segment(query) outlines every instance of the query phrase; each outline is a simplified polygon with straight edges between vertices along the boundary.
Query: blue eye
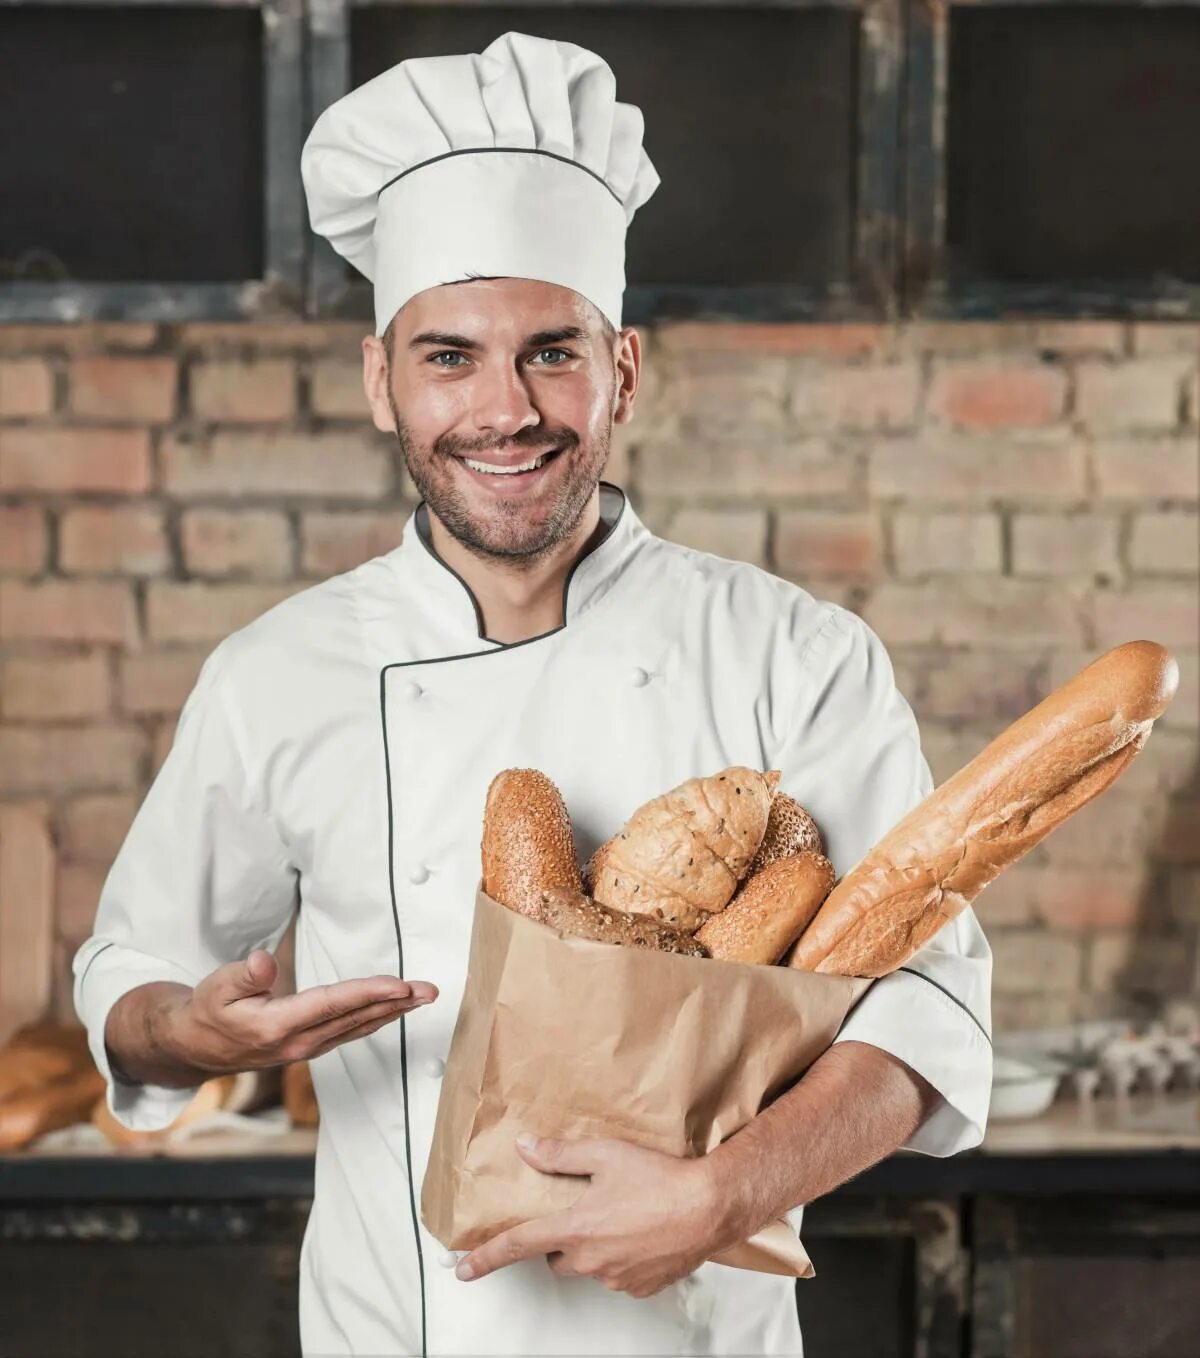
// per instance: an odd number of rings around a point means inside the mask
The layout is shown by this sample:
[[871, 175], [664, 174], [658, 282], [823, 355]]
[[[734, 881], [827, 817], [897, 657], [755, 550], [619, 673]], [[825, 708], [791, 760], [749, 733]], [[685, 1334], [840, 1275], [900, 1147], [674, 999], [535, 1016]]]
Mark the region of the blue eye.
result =
[[452, 367], [457, 365], [436, 364], [436, 360], [443, 357], [452, 357], [461, 358], [465, 356], [456, 351], [441, 351], [430, 356], [430, 362], [434, 362], [436, 366]]

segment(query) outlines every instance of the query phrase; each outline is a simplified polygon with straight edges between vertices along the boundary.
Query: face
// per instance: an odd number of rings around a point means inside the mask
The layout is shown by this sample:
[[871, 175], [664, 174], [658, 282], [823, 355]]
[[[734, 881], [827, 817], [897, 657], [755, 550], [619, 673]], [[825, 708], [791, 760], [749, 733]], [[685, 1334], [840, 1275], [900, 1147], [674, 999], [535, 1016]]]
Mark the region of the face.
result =
[[528, 278], [478, 279], [431, 288], [410, 299], [393, 320], [390, 364], [382, 340], [370, 335], [363, 341], [364, 383], [376, 427], [396, 433], [410, 475], [429, 508], [455, 538], [477, 554], [514, 561], [537, 559], [572, 533], [596, 489], [609, 454], [612, 424], [629, 420], [641, 361], [637, 332], [626, 326], [611, 344], [604, 334], [602, 316], [587, 299], [570, 289]]

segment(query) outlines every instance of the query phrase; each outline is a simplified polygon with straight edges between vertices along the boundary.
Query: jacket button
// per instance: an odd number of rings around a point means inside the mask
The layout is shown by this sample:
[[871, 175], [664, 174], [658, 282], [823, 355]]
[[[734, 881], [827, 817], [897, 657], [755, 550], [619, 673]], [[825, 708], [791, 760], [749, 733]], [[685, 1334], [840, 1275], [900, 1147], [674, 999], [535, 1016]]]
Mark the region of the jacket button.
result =
[[445, 1062], [440, 1058], [435, 1057], [427, 1060], [424, 1066], [425, 1073], [432, 1078], [441, 1078], [444, 1073], [445, 1067]]
[[633, 685], [639, 687], [643, 686], [649, 682], [650, 675], [645, 669], [638, 667], [633, 670], [630, 676], [630, 680]]
[[403, 696], [411, 701], [421, 696], [423, 691], [420, 685], [413, 681], [408, 681], [403, 688]]
[[446, 1268], [454, 1268], [459, 1261], [457, 1253], [453, 1250], [443, 1249], [439, 1256], [439, 1263]]
[[413, 884], [418, 885], [422, 884], [428, 880], [430, 872], [427, 866], [423, 864], [419, 864], [412, 869], [409, 875], [409, 879]]

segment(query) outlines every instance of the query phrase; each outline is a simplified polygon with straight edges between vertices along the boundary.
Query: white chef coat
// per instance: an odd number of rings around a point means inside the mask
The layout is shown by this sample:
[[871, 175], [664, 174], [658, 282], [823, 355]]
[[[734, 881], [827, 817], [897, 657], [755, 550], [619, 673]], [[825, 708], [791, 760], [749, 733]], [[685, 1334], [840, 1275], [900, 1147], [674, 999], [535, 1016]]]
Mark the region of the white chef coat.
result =
[[[418, 1207], [442, 1074], [465, 979], [486, 788], [497, 771], [517, 765], [545, 770], [566, 797], [582, 862], [639, 804], [686, 779], [735, 764], [782, 771], [781, 786], [813, 813], [840, 876], [933, 786], [914, 720], [879, 637], [854, 614], [756, 567], [671, 543], [651, 533], [618, 487], [601, 483], [602, 538], [574, 567], [565, 585], [564, 625], [518, 644], [489, 641], [470, 589], [432, 548], [424, 506], [410, 515], [396, 549], [291, 597], [220, 643], [206, 661], [181, 715], [176, 738], [105, 881], [93, 933], [74, 956], [75, 999], [116, 1118], [131, 1128], [161, 1128], [181, 1112], [192, 1091], [113, 1083], [102, 1035], [108, 1008], [131, 987], [159, 979], [192, 985], [221, 965], [278, 944], [297, 908], [297, 988], [383, 973], [437, 984], [436, 1002], [311, 1062], [320, 1111], [313, 1205], [301, 1252], [300, 1314], [303, 1354], [801, 1354], [793, 1280], [710, 1263], [648, 1300], [609, 1291], [591, 1278], [559, 1278], [539, 1256], [468, 1283], [455, 1278], [455, 1260], [419, 1222]], [[895, 1054], [930, 1081], [945, 1101], [907, 1144], [939, 1157], [976, 1145], [983, 1135], [991, 1077], [990, 948], [968, 908], [901, 970], [877, 982], [847, 1019], [837, 1040], [858, 1039]]]

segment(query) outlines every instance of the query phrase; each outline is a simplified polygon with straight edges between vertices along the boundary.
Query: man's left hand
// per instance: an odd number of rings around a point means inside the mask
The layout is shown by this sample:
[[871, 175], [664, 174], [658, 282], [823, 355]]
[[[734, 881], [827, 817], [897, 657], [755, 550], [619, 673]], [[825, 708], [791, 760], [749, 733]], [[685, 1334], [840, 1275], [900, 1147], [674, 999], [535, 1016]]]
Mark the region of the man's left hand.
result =
[[590, 1181], [569, 1209], [510, 1228], [469, 1253], [458, 1265], [458, 1277], [478, 1278], [514, 1262], [540, 1254], [547, 1254], [549, 1266], [561, 1276], [592, 1276], [609, 1289], [645, 1299], [692, 1272], [713, 1253], [731, 1243], [725, 1211], [704, 1158], [680, 1158], [615, 1139], [536, 1139], [529, 1150], [517, 1142], [522, 1159], [544, 1173], [587, 1176]]

